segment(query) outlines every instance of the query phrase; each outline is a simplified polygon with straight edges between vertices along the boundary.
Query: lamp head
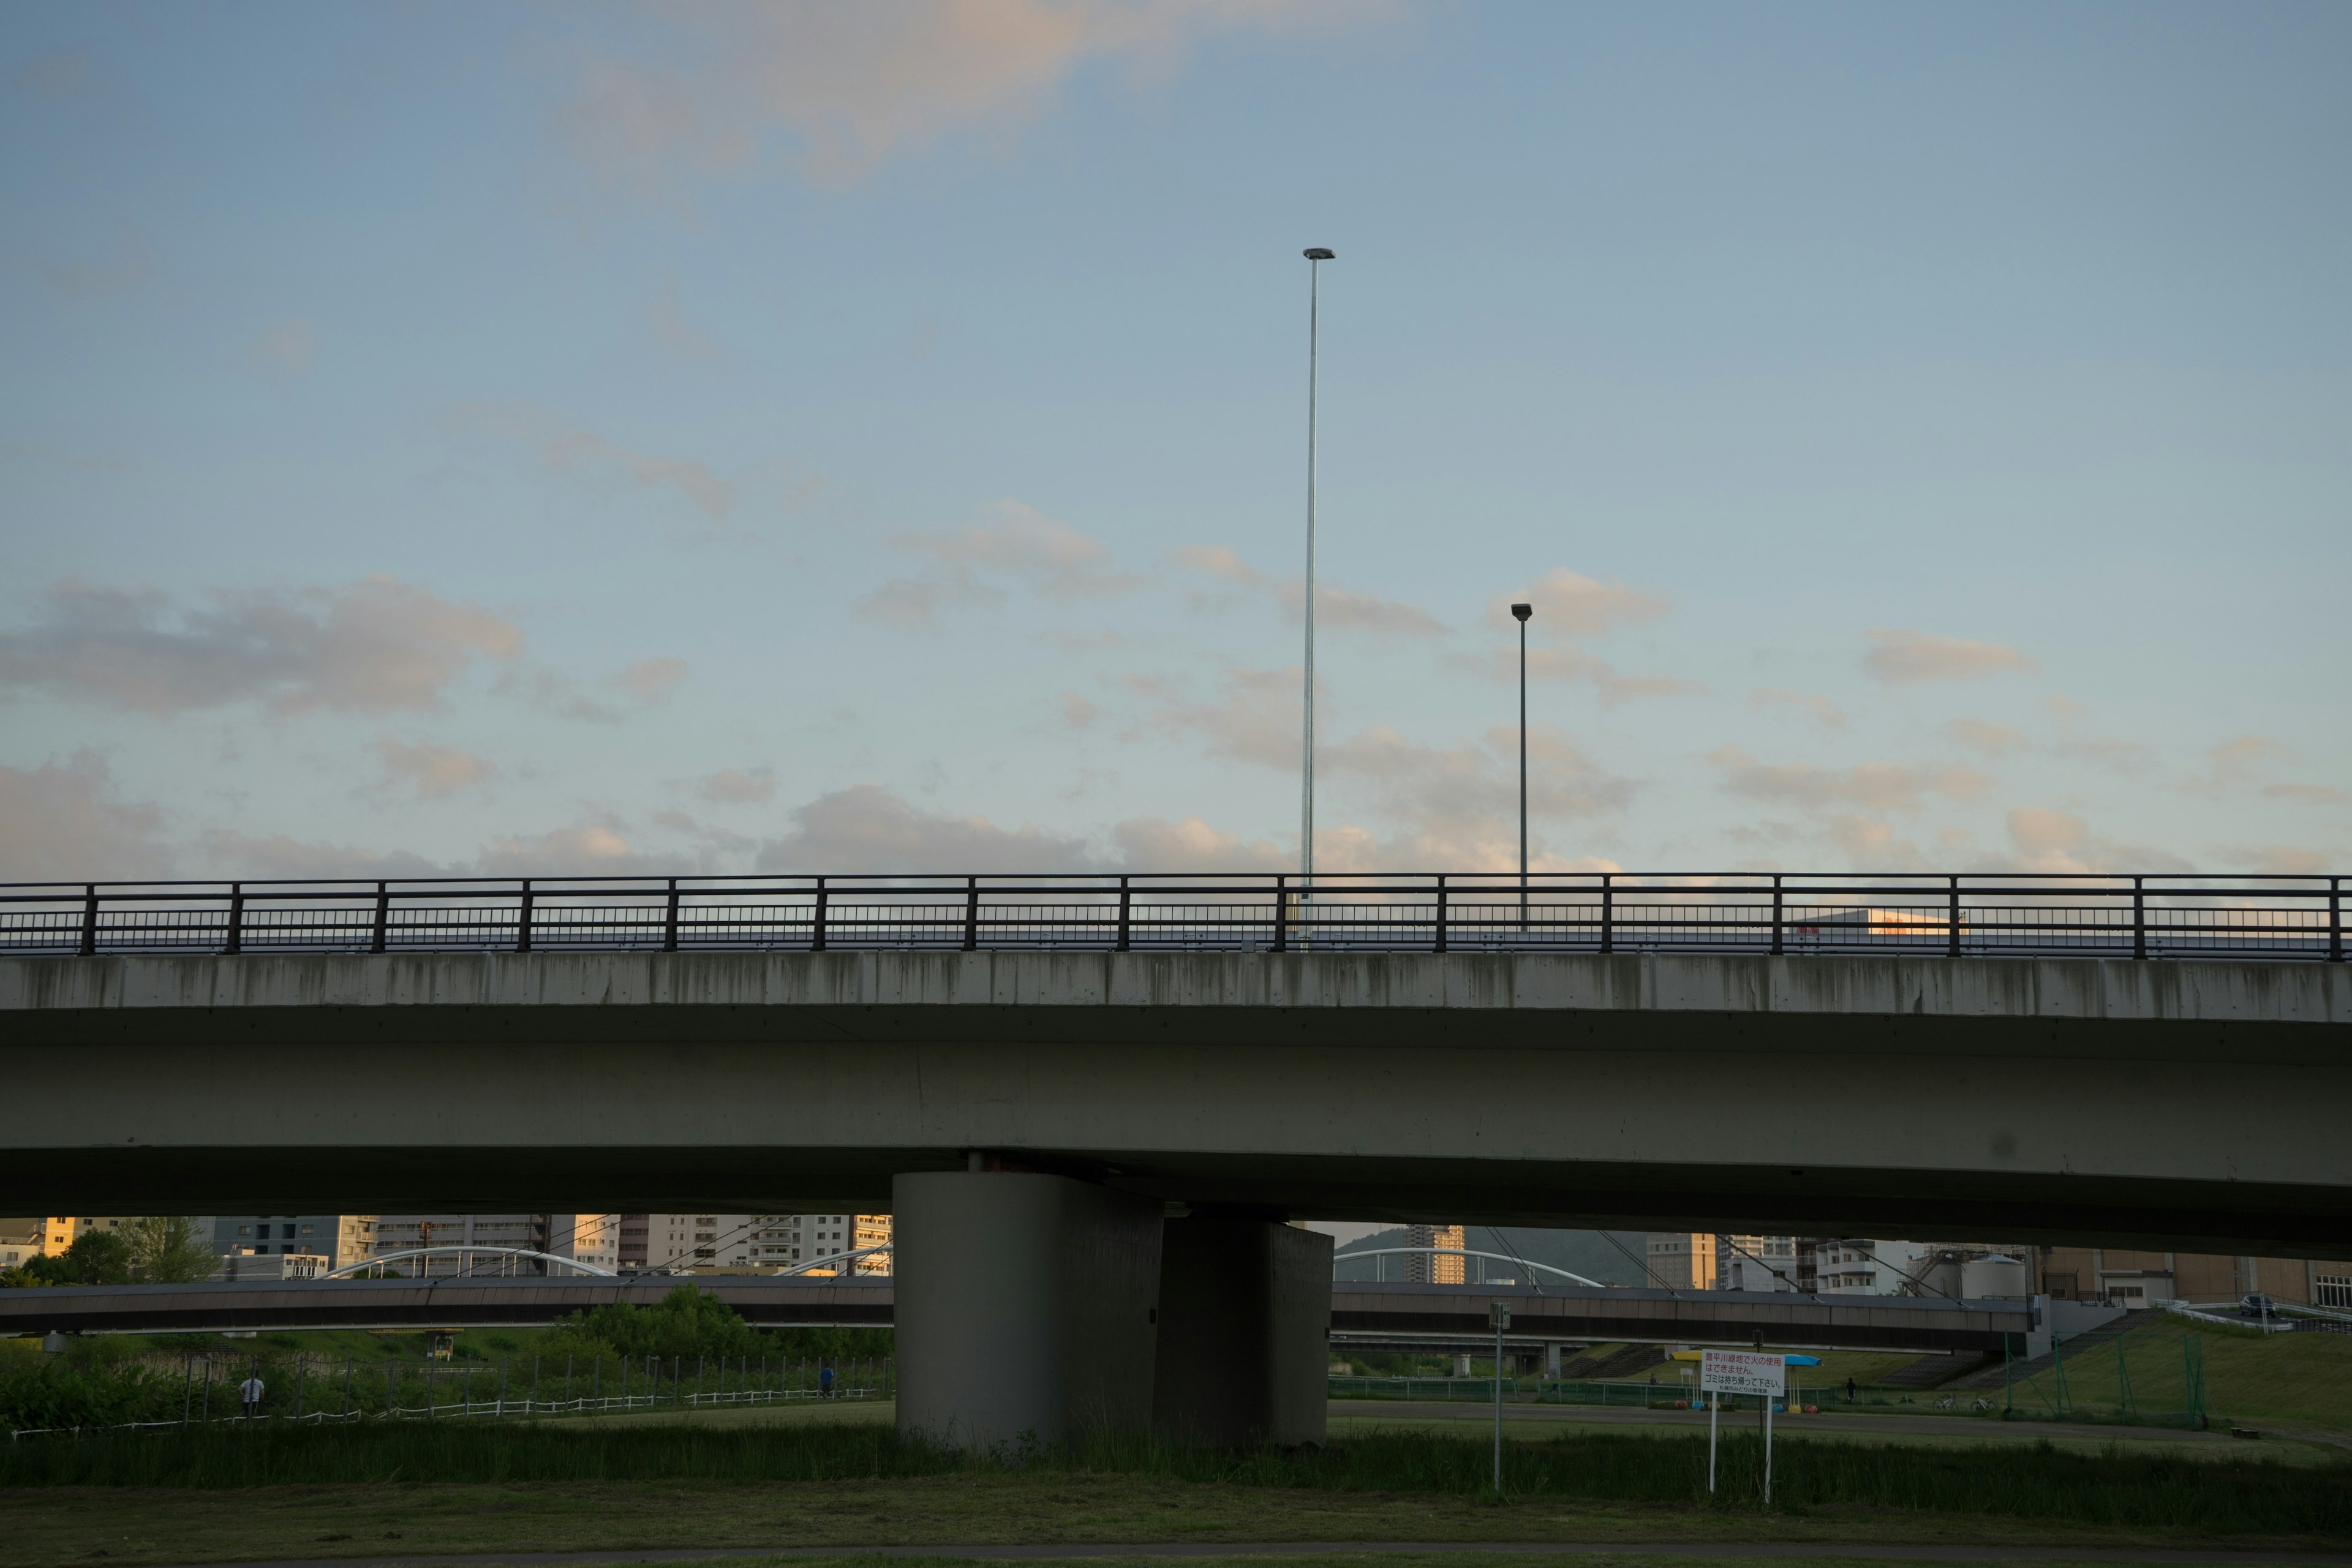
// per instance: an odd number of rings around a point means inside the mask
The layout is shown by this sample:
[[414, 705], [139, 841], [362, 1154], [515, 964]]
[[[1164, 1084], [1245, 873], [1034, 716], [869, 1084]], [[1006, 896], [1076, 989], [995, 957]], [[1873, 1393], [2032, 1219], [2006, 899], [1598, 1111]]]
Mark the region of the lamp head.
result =
[[1532, 616], [1532, 605], [1524, 603], [1517, 603], [1510, 605], [1512, 616], [1521, 623], [1527, 622]]
[[1324, 247], [1309, 247], [1304, 251], [1304, 257], [1311, 261], [1318, 261], [1336, 258], [1336, 254], [1333, 250]]

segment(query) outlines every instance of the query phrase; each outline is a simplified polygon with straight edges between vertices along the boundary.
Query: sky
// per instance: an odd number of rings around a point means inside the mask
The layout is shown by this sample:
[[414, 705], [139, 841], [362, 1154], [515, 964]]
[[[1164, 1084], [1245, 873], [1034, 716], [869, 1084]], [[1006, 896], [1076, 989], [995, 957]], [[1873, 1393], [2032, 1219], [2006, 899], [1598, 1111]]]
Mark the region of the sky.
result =
[[1288, 869], [1298, 847], [1309, 270], [1303, 247], [1336, 249], [1321, 268], [1317, 863], [1326, 870], [1500, 870], [1517, 858], [1517, 645], [1507, 605], [1527, 599], [1533, 860], [1550, 870], [2343, 871], [2352, 860], [2352, 9], [2341, 5], [1521, 5], [1401, 0], [877, 0], [863, 5], [272, 5], [12, 6], [0, 25], [0, 879], [549, 873]]

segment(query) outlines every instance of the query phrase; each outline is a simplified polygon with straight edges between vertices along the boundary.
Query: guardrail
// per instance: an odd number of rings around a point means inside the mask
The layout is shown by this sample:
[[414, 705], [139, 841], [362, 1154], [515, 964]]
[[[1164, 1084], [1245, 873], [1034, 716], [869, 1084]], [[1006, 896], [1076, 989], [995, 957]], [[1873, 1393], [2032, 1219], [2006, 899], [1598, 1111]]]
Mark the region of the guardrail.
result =
[[183, 952], [946, 950], [950, 951], [1894, 953], [1951, 956], [2229, 957], [2343, 962], [2346, 953], [2343, 876], [1813, 875], [1810, 873], [1431, 875], [1318, 875], [1310, 887], [1291, 876], [849, 876], [0, 884], [0, 956]]

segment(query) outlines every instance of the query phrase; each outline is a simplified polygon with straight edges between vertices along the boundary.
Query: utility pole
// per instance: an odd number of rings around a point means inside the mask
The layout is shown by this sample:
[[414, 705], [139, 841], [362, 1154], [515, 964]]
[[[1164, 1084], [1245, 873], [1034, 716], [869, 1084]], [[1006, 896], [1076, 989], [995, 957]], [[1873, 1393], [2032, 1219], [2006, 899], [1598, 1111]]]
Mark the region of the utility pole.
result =
[[1321, 247], [1307, 248], [1303, 254], [1310, 263], [1310, 324], [1307, 452], [1307, 495], [1304, 616], [1304, 709], [1300, 904], [1304, 906], [1311, 900], [1313, 866], [1316, 663], [1315, 651], [1317, 495], [1316, 489], [1318, 368], [1319, 342], [1319, 264], [1337, 256], [1333, 250]]

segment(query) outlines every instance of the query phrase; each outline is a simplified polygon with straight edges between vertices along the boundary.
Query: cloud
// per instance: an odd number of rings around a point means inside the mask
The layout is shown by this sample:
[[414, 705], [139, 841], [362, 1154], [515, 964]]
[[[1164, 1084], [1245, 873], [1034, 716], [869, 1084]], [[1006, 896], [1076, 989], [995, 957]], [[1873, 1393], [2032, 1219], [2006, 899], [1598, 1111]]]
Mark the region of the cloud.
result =
[[1103, 710], [1099, 706], [1076, 692], [1066, 690], [1062, 695], [1063, 721], [1067, 727], [1074, 730], [1088, 729], [1100, 718]]
[[1140, 579], [1108, 569], [1108, 552], [1096, 539], [1009, 499], [990, 509], [1003, 521], [991, 526], [971, 525], [936, 533], [905, 532], [891, 541], [896, 548], [924, 559], [925, 568], [915, 576], [893, 578], [858, 599], [854, 607], [864, 617], [887, 625], [924, 629], [933, 627], [946, 609], [999, 603], [1005, 598], [1004, 579], [1024, 583], [1045, 597], [1066, 601], [1097, 600], [1130, 591]]
[[801, 174], [821, 185], [850, 184], [887, 160], [967, 127], [1007, 136], [1050, 102], [1056, 84], [1090, 60], [1108, 59], [1161, 73], [1176, 68], [1195, 39], [1212, 33], [1357, 24], [1391, 8], [1330, 0], [930, 0], [841, 6], [827, 0], [776, 0], [758, 6], [670, 8], [652, 14], [671, 30], [626, 59], [590, 60], [558, 120], [572, 155], [607, 186], [646, 200], [677, 202], [684, 181], [755, 167], [764, 148], [780, 134]]
[[313, 367], [317, 334], [314, 324], [305, 320], [288, 320], [263, 329], [247, 345], [247, 357], [256, 367], [268, 373], [290, 376], [307, 375]]
[[208, 870], [222, 878], [247, 879], [376, 879], [445, 876], [466, 868], [452, 868], [405, 851], [380, 852], [352, 846], [299, 839], [285, 834], [257, 836], [218, 829], [202, 836], [198, 854]]
[[[1622, 627], [1655, 619], [1670, 608], [1670, 601], [1559, 567], [1548, 573], [1522, 595], [1500, 594], [1490, 600], [1484, 614], [1486, 624], [1496, 630], [1514, 631], [1517, 626], [1509, 607], [1516, 601], [1533, 605], [1525, 668], [1528, 680], [1591, 680], [1604, 708], [1644, 698], [1696, 694], [1706, 689], [1702, 682], [1655, 672], [1622, 676], [1610, 662], [1587, 653], [1571, 639], [1577, 637], [1601, 637]], [[1522, 668], [1517, 637], [1511, 644], [1479, 654], [1452, 654], [1444, 661], [1456, 668], [1483, 671], [1492, 679], [1516, 683]]]
[[1724, 746], [1705, 759], [1722, 772], [1721, 787], [1728, 793], [1815, 811], [1844, 804], [1874, 811], [1910, 811], [1921, 809], [1934, 797], [1955, 802], [1973, 801], [1984, 794], [1991, 781], [1975, 770], [1957, 763], [1919, 768], [1888, 762], [1867, 762], [1844, 769], [1826, 769], [1805, 763], [1769, 764], [1759, 762], [1738, 746]]
[[714, 521], [723, 521], [733, 512], [739, 498], [735, 488], [699, 460], [638, 452], [592, 430], [525, 403], [475, 403], [455, 408], [446, 423], [453, 434], [521, 447], [529, 450], [544, 469], [604, 490], [635, 489], [675, 492]]
[[759, 870], [775, 872], [886, 872], [953, 874], [1067, 871], [1090, 866], [1085, 839], [1051, 834], [1033, 826], [1002, 829], [982, 817], [928, 813], [878, 784], [862, 784], [819, 797], [796, 810], [793, 832], [762, 844], [756, 861]]
[[474, 867], [480, 874], [495, 876], [559, 875], [614, 876], [656, 875], [677, 868], [676, 858], [638, 852], [624, 837], [619, 821], [609, 814], [592, 810], [583, 823], [530, 836], [498, 837], [478, 855]]
[[1158, 705], [1150, 723], [1163, 733], [1197, 736], [1206, 742], [1207, 755], [1283, 769], [1297, 769], [1301, 760], [1303, 678], [1299, 667], [1272, 669], [1235, 669], [1226, 672], [1217, 699], [1200, 704], [1181, 697], [1171, 683], [1150, 677], [1128, 675], [1122, 683], [1139, 695], [1154, 700]]
[[2272, 845], [2231, 847], [2221, 851], [2222, 856], [2259, 874], [2284, 876], [2318, 876], [2327, 874], [2339, 861], [2339, 858], [2323, 851], [2294, 846]]
[[2153, 766], [2156, 759], [2152, 749], [2141, 743], [2110, 736], [2098, 736], [2088, 733], [2089, 707], [2062, 693], [2046, 699], [2042, 706], [2061, 726], [2061, 737], [2048, 748], [2053, 756], [2090, 761], [2125, 774], [2137, 774]]
[[1934, 636], [1906, 629], [1871, 628], [1868, 635], [1878, 645], [1866, 652], [1864, 662], [1867, 672], [1885, 684], [1899, 685], [1972, 679], [2004, 671], [2032, 672], [2040, 668], [2035, 662], [2008, 645]]
[[1489, 601], [1486, 613], [1487, 623], [1497, 629], [1511, 629], [1516, 623], [1509, 607], [1513, 602], [1530, 603], [1534, 613], [1528, 628], [1531, 637], [1599, 637], [1626, 626], [1657, 619], [1670, 608], [1670, 601], [1661, 596], [1642, 594], [1619, 583], [1604, 583], [1563, 567], [1555, 567], [1521, 594], [1499, 594]]
[[687, 321], [678, 309], [677, 285], [674, 279], [666, 281], [650, 307], [649, 316], [656, 342], [673, 357], [688, 363], [713, 362], [724, 358], [723, 352], [716, 341]]
[[[1381, 637], [1397, 636], [1422, 637], [1446, 636], [1449, 628], [1424, 610], [1409, 604], [1318, 584], [1317, 594], [1318, 631], [1328, 629], [1360, 630]], [[1303, 624], [1304, 579], [1286, 582], [1280, 589], [1281, 601], [1292, 622]]]
[[2313, 805], [2352, 805], [2352, 791], [2335, 786], [2289, 783], [2271, 784], [2262, 790], [2263, 796], [2293, 804]]
[[55, 100], [68, 99], [90, 89], [94, 75], [89, 56], [78, 50], [60, 50], [26, 60], [9, 73], [9, 85], [41, 97]]
[[82, 259], [66, 263], [44, 263], [43, 271], [51, 291], [63, 300], [83, 301], [131, 292], [142, 286], [154, 270], [152, 256], [143, 239], [132, 238], [111, 260]]
[[2251, 787], [2264, 763], [2291, 754], [2288, 748], [2269, 737], [2242, 732], [2212, 746], [2206, 751], [2207, 771], [2203, 775], [2188, 780], [2183, 786], [2198, 793], [2217, 795]]
[[0, 881], [32, 882], [142, 878], [168, 874], [172, 859], [156, 837], [161, 816], [152, 805], [121, 802], [116, 796], [108, 764], [98, 753], [84, 749], [65, 762], [27, 768], [0, 766]]
[[432, 744], [409, 745], [389, 738], [379, 738], [374, 744], [389, 779], [412, 784], [421, 797], [438, 798], [486, 784], [496, 773], [494, 766], [483, 758], [462, 750]]
[[2016, 807], [2007, 814], [2007, 829], [2017, 854], [2011, 863], [2014, 869], [2054, 874], [2176, 873], [2194, 869], [2189, 862], [2155, 848], [2116, 843], [2095, 835], [2081, 816], [2062, 811], [2034, 807]]
[[1843, 730], [1847, 725], [1847, 716], [1825, 697], [1780, 689], [1760, 687], [1751, 689], [1748, 699], [1749, 706], [1766, 711], [1794, 711], [1825, 728]]
[[1181, 567], [1216, 577], [1241, 586], [1254, 586], [1265, 582], [1264, 576], [1242, 560], [1231, 547], [1220, 544], [1198, 544], [1185, 547], [1175, 552], [1172, 560]]
[[40, 691], [161, 715], [255, 700], [280, 716], [326, 710], [374, 713], [436, 709], [445, 689], [479, 660], [513, 661], [523, 647], [520, 629], [485, 608], [452, 602], [389, 576], [374, 575], [343, 586], [216, 594], [210, 609], [179, 609], [153, 590], [108, 588], [68, 577], [47, 590], [47, 619], [0, 636], [0, 691]]
[[1290, 869], [1297, 865], [1297, 855], [1264, 839], [1249, 840], [1237, 834], [1221, 831], [1196, 816], [1175, 821], [1159, 818], [1133, 818], [1118, 823], [1111, 831], [1115, 863], [1128, 870], [1173, 874], [1267, 873]]
[[[1449, 628], [1426, 610], [1402, 601], [1388, 600], [1327, 583], [1318, 583], [1316, 608], [1318, 630], [1359, 630], [1377, 637], [1433, 637], [1449, 636]], [[1302, 624], [1306, 592], [1303, 575], [1273, 581], [1249, 565], [1228, 545], [1191, 545], [1175, 552], [1171, 559], [1179, 568], [1218, 580], [1227, 592], [1193, 595], [1195, 607], [1209, 608], [1232, 604], [1237, 595], [1232, 590], [1271, 594], [1293, 625]]]
[[695, 781], [696, 793], [706, 801], [729, 804], [761, 804], [773, 797], [776, 779], [772, 769], [761, 767], [747, 771], [730, 768], [704, 775]]
[[688, 668], [685, 660], [673, 657], [640, 659], [626, 667], [614, 679], [615, 685], [649, 702], [663, 700], [685, 676]]
[[1955, 743], [1998, 758], [2024, 744], [2022, 733], [2010, 724], [1973, 718], [1961, 718], [1948, 723], [1943, 731]]
[[517, 666], [502, 674], [496, 689], [560, 717], [592, 722], [618, 723], [633, 712], [664, 702], [688, 671], [687, 662], [675, 657], [636, 660], [616, 674], [592, 684], [544, 665]]

